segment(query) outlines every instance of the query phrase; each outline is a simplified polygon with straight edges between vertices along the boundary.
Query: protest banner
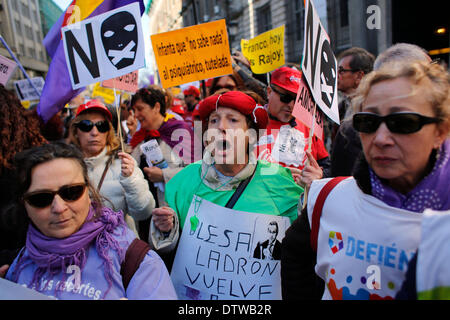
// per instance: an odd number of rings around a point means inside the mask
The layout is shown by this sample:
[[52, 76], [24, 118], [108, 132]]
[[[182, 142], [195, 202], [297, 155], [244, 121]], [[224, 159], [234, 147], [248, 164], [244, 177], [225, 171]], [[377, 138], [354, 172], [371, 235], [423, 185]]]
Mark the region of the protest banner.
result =
[[92, 93], [92, 98], [101, 97], [103, 98], [104, 103], [109, 104], [113, 104], [115, 101], [114, 89], [105, 88], [100, 85], [100, 83], [96, 83], [94, 86]]
[[338, 124], [340, 123], [338, 107], [337, 72], [337, 62], [331, 47], [329, 38], [321, 23], [318, 15], [311, 0], [306, 0], [305, 31], [302, 70], [310, 89], [315, 102], [320, 109], [332, 120]]
[[0, 278], [0, 300], [55, 300], [55, 298], [52, 298], [36, 291], [15, 283], [4, 279]]
[[73, 89], [77, 89], [92, 83], [117, 77], [127, 74], [144, 66], [145, 49], [141, 23], [141, 15], [139, 3], [133, 3], [62, 28], [65, 55]]
[[[43, 78], [41, 77], [36, 77], [31, 79], [31, 81], [34, 86], [34, 88], [27, 79], [23, 80], [19, 80], [14, 82], [15, 89], [17, 93], [17, 94], [21, 101], [29, 101], [38, 100], [40, 99], [40, 95], [43, 89], [45, 82]], [[35, 88], [37, 88], [38, 92], [36, 92]]]
[[7, 58], [0, 55], [0, 83], [4, 85], [6, 85], [6, 84], [14, 72], [17, 66], [17, 64], [13, 61]]
[[137, 91], [138, 87], [138, 72], [137, 70], [132, 72], [112, 79], [102, 81], [102, 87], [110, 88], [114, 88], [117, 90], [121, 90], [126, 91], [131, 93], [135, 93]]
[[262, 74], [270, 72], [284, 65], [285, 64], [284, 43], [285, 25], [281, 26], [263, 33], [254, 38], [249, 40], [241, 39], [241, 51], [245, 57], [249, 60], [252, 72], [256, 74]]
[[152, 35], [151, 39], [160, 78], [164, 88], [174, 87], [185, 83], [197, 81], [233, 73], [227, 32], [225, 20], [220, 20], [188, 27], [173, 31]]
[[[314, 120], [314, 127], [311, 131], [320, 139], [323, 140], [324, 120], [324, 115], [320, 108], [317, 108], [311, 93], [307, 84], [303, 76], [302, 76], [293, 111], [292, 113], [295, 118], [300, 121], [310, 129], [312, 124]], [[315, 111], [315, 117], [313, 116]]]
[[[281, 300], [281, 280], [280, 276], [281, 242], [290, 223], [289, 218], [285, 217], [231, 210], [195, 196], [190, 207], [179, 243], [171, 274], [172, 280], [179, 299], [200, 300], [230, 299], [249, 300]], [[195, 231], [191, 230], [190, 219], [194, 214], [195, 208], [199, 209], [196, 215], [199, 221], [198, 226]], [[200, 208], [195, 205], [201, 200]]]

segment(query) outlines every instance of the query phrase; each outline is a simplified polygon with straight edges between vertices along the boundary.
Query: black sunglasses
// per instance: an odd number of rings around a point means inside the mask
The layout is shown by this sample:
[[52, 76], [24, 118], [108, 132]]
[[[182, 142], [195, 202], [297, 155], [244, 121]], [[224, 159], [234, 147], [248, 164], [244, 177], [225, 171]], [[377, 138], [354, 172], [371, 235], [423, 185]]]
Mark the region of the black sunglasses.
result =
[[56, 191], [44, 190], [24, 194], [23, 199], [30, 205], [37, 208], [45, 208], [51, 205], [56, 194], [58, 194], [64, 201], [71, 202], [75, 201], [81, 198], [84, 193], [86, 187], [86, 183], [82, 183], [78, 184], [68, 185], [63, 186]]
[[110, 128], [109, 123], [109, 122], [105, 120], [94, 123], [90, 120], [83, 120], [75, 124], [77, 128], [84, 132], [89, 132], [93, 129], [94, 125], [96, 126], [98, 131], [102, 133], [104, 133], [108, 132]]
[[281, 102], [285, 103], [289, 103], [297, 98], [295, 97], [297, 96], [292, 96], [291, 94], [287, 94], [287, 93], [284, 94], [279, 91], [272, 86], [271, 85], [271, 89], [279, 95], [280, 99]]
[[356, 131], [364, 133], [371, 133], [376, 132], [381, 123], [385, 122], [388, 128], [392, 133], [405, 134], [409, 134], [417, 132], [422, 129], [423, 125], [440, 122], [441, 119], [423, 116], [417, 113], [403, 112], [390, 114], [386, 116], [382, 116], [372, 113], [361, 112], [363, 113], [358, 113], [353, 116], [353, 126]]

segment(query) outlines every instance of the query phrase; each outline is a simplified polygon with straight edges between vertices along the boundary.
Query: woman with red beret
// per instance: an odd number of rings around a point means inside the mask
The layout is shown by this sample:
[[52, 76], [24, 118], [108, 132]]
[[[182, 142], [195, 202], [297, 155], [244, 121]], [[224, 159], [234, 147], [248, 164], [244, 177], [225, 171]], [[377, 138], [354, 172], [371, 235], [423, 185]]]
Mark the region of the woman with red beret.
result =
[[[233, 209], [237, 214], [250, 213], [285, 217], [288, 224], [297, 218], [297, 205], [303, 189], [295, 183], [289, 170], [278, 165], [258, 160], [252, 151], [257, 140], [257, 131], [262, 130], [266, 127], [269, 119], [265, 108], [258, 105], [252, 97], [240, 91], [231, 91], [207, 97], [199, 105], [198, 114], [206, 129], [203, 140], [206, 147], [202, 160], [189, 165], [182, 170], [167, 183], [165, 197], [168, 207], [157, 208], [153, 210], [151, 228], [153, 233], [162, 234], [177, 230], [180, 236], [167, 242], [162, 235], [159, 239], [153, 238], [156, 249], [165, 252], [174, 251], [179, 242], [184, 241], [182, 235], [187, 230], [195, 231], [200, 224], [207, 220], [207, 216], [220, 214], [222, 210], [202, 211], [202, 203], [210, 202], [221, 207]], [[204, 299], [202, 295], [186, 296], [184, 292], [178, 292], [180, 297]], [[179, 254], [185, 253], [178, 252], [171, 275], [176, 277], [175, 265]], [[195, 216], [187, 214], [195, 208]], [[193, 285], [193, 292], [200, 290]], [[178, 251], [182, 250], [179, 244]], [[191, 267], [186, 265], [187, 270]]]

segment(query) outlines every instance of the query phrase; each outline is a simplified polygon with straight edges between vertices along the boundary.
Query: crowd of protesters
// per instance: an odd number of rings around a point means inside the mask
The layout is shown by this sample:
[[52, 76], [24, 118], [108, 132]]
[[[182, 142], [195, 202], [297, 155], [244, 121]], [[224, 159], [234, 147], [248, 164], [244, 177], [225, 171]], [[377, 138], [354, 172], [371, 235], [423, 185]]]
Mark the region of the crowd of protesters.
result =
[[[280, 291], [283, 299], [430, 299], [449, 298], [450, 277], [443, 271], [450, 258], [448, 248], [450, 232], [438, 225], [450, 225], [445, 211], [450, 210], [450, 76], [444, 66], [433, 62], [424, 50], [414, 45], [396, 44], [376, 57], [362, 48], [351, 48], [338, 55], [339, 125], [326, 120], [324, 140], [310, 136], [310, 128], [292, 115], [302, 76], [300, 66], [282, 66], [263, 78], [252, 73], [248, 62], [239, 51], [233, 54], [233, 73], [205, 81], [204, 86], [190, 86], [177, 95], [156, 85], [141, 88], [117, 110], [84, 94], [69, 101], [69, 105], [44, 124], [34, 110], [25, 110], [13, 92], [0, 87], [0, 276], [58, 299], [176, 299], [181, 295], [169, 277], [176, 254], [194, 254], [180, 251], [178, 244], [188, 225], [194, 232], [200, 220], [216, 214], [201, 205], [204, 200], [235, 211], [287, 217], [291, 225], [277, 245], [265, 243], [264, 256], [280, 261], [281, 273]], [[141, 253], [136, 267], [130, 272], [126, 261]], [[370, 267], [381, 276], [371, 278]]]

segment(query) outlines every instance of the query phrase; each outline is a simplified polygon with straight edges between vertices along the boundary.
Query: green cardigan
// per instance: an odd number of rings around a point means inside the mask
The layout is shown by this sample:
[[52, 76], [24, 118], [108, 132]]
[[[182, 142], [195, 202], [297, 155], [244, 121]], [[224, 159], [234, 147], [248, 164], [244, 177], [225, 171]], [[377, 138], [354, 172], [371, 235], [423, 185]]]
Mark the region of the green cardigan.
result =
[[[290, 217], [291, 224], [297, 217], [297, 208], [300, 196], [303, 192], [303, 188], [295, 183], [289, 170], [276, 164], [258, 160], [255, 173], [251, 180], [233, 208], [235, 210]], [[232, 196], [235, 190], [223, 191], [216, 191], [207, 186], [202, 180], [201, 174], [202, 160], [187, 166], [172, 178], [166, 185], [165, 198], [167, 203], [177, 214], [180, 221], [180, 227], [183, 228], [194, 193], [200, 197], [221, 206], [225, 206], [228, 201]], [[274, 172], [273, 166], [277, 166], [276, 174], [263, 174], [269, 172]]]

